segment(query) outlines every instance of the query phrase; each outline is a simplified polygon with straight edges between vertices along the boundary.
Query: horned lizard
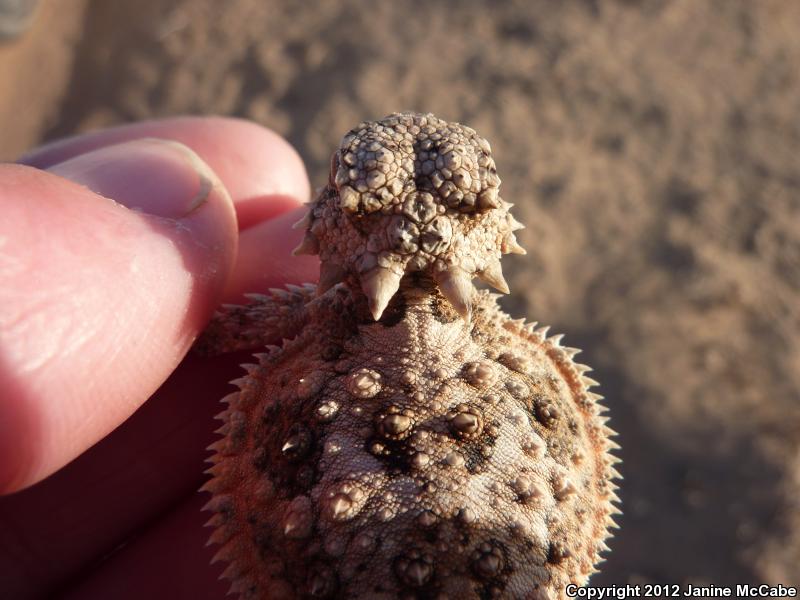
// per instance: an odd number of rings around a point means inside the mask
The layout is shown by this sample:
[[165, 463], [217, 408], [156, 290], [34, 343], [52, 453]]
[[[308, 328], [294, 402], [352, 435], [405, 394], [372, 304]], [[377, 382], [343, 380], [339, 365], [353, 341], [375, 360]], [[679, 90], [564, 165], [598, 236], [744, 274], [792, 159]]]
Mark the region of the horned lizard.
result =
[[198, 344], [214, 352], [268, 345], [235, 383], [240, 390], [228, 396], [206, 490], [212, 493], [211, 543], [222, 544], [216, 558], [229, 564], [223, 575], [242, 598], [564, 598], [567, 583], [584, 584], [600, 560], [616, 512], [614, 443], [587, 368], [572, 360], [578, 350], [560, 345], [561, 336], [547, 337], [547, 328], [510, 319], [496, 304], [497, 295], [475, 289], [470, 281], [476, 276], [502, 293], [509, 292], [498, 261], [503, 253], [524, 253], [512, 233], [521, 227], [498, 192], [500, 183], [488, 143], [471, 128], [423, 114], [397, 113], [378, 121], [362, 123], [347, 133], [332, 159], [330, 178], [299, 225], [307, 231], [296, 252], [320, 255], [320, 282], [252, 296], [250, 305], [223, 307]]

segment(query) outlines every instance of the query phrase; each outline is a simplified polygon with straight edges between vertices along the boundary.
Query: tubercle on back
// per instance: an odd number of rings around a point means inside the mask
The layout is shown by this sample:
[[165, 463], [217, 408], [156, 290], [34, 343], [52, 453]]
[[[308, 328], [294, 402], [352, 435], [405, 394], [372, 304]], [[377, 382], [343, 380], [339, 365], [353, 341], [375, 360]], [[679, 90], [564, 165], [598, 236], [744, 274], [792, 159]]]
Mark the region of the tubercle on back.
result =
[[332, 158], [329, 181], [295, 227], [305, 229], [305, 237], [294, 253], [320, 255], [321, 265], [318, 294], [322, 294], [350, 275], [357, 277], [374, 319], [378, 321], [406, 274], [419, 271], [429, 275], [459, 314], [469, 320], [474, 289], [471, 281], [476, 276], [502, 293], [510, 292], [499, 261], [503, 253], [526, 254], [513, 233], [523, 227], [509, 212], [512, 205], [499, 197], [499, 182], [489, 144], [470, 127], [444, 121], [430, 114], [395, 113], [378, 121], [364, 122], [346, 134]]

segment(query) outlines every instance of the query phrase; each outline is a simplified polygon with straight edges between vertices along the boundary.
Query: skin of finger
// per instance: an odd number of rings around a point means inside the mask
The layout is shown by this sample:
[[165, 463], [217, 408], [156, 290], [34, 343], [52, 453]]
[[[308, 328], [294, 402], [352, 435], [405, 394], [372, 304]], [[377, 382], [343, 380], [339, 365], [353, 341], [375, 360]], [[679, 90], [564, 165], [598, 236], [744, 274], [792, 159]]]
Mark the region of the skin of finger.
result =
[[292, 209], [309, 198], [310, 188], [303, 161], [292, 146], [276, 133], [250, 121], [224, 117], [178, 117], [168, 119], [144, 121], [59, 140], [43, 146], [22, 157], [20, 163], [43, 169], [94, 149], [145, 137], [169, 139], [181, 142], [196, 152], [218, 176], [228, 191], [235, 205], [240, 229], [245, 229]]
[[[219, 399], [234, 389], [226, 382], [242, 375], [241, 363], [252, 361], [251, 353], [244, 352], [211, 359], [189, 355], [152, 398], [123, 425], [68, 466], [38, 485], [12, 496], [0, 499], [0, 562], [14, 565], [16, 589], [29, 589], [32, 584], [39, 594], [109, 549], [181, 497], [196, 490], [202, 483], [203, 460], [209, 455], [205, 448], [215, 439], [213, 415], [221, 410]], [[307, 210], [303, 208], [243, 233], [240, 239], [240, 256], [249, 255], [254, 263], [236, 270], [246, 275], [238, 280], [244, 291], [263, 291], [286, 282], [302, 283], [318, 279], [317, 257], [292, 257], [291, 251], [299, 242], [304, 232], [288, 228]], [[264, 276], [264, 270], [253, 267], [271, 256], [282, 274], [274, 280]], [[14, 547], [34, 548], [36, 560], [14, 555]], [[19, 522], [27, 525], [20, 531]]]
[[282, 287], [287, 283], [301, 284], [308, 282], [317, 282], [319, 278], [319, 261], [317, 256], [301, 255], [296, 257], [291, 253], [301, 242], [305, 234], [304, 230], [292, 229], [292, 225], [302, 218], [308, 211], [308, 205], [302, 205], [271, 220], [260, 223], [241, 233], [239, 240], [239, 251], [235, 268], [225, 292], [224, 303], [242, 303], [247, 301], [242, 295], [249, 292], [265, 293], [271, 288]]
[[222, 563], [209, 564], [218, 547], [204, 546], [210, 531], [202, 526], [210, 516], [200, 510], [206, 500], [197, 493], [170, 512], [137, 537], [133, 538], [68, 591], [58, 596], [65, 600], [105, 600], [112, 597], [118, 600], [139, 600], [143, 598], [169, 598], [173, 600], [217, 600], [225, 597], [230, 584], [218, 579], [226, 566]]
[[[43, 585], [62, 578], [96, 554], [108, 549], [129, 530], [135, 529], [179, 495], [198, 486], [204, 449], [209, 441], [213, 413], [218, 410], [218, 399], [228, 392], [225, 382], [241, 372], [238, 365], [247, 358], [234, 355], [211, 361], [227, 366], [227, 373], [204, 365], [193, 373], [195, 357], [191, 357], [144, 408], [121, 428], [55, 476], [24, 492], [0, 500], [0, 519], [6, 514], [8, 522], [36, 524], [32, 531], [29, 527], [15, 539], [28, 538], [15, 546], [36, 548], [34, 555], [41, 558], [33, 568], [17, 571], [30, 573], [22, 580]], [[252, 269], [242, 260], [243, 274], [236, 278], [244, 290], [255, 291], [286, 282], [299, 283], [317, 278], [317, 261], [311, 257], [291, 258], [288, 251], [301, 241], [302, 231], [287, 238], [285, 226], [301, 217], [299, 212], [277, 227], [263, 226], [245, 236], [244, 244], [252, 247], [250, 254], [256, 262], [264, 257], [280, 257], [281, 277], [265, 280], [263, 268]], [[177, 402], [169, 398], [171, 394], [188, 402]], [[296, 205], [295, 198], [289, 198], [286, 205]], [[0, 531], [13, 533], [13, 529], [0, 527]], [[187, 412], [175, 411], [175, 407], [185, 407]], [[53, 544], [53, 540], [64, 540], [64, 544]], [[155, 135], [164, 135], [161, 131], [150, 131]], [[211, 144], [217, 148], [224, 140]], [[276, 166], [271, 160], [265, 167]]]
[[[216, 437], [212, 432], [216, 427], [213, 417], [223, 408], [218, 400], [235, 389], [226, 382], [242, 375], [241, 363], [252, 362], [251, 353], [243, 352], [210, 359], [190, 354], [150, 400], [117, 430], [52, 477], [29, 489], [0, 500], [0, 563], [14, 565], [13, 589], [42, 594], [116, 545], [181, 498], [192, 493], [202, 484], [204, 463], [209, 454], [205, 449]], [[240, 239], [240, 257], [248, 254], [255, 265], [245, 265], [236, 271], [247, 274], [238, 281], [244, 291], [263, 291], [286, 282], [299, 283], [318, 280], [318, 262], [316, 257], [292, 257], [291, 251], [299, 242], [304, 232], [289, 228], [307, 209], [303, 208], [243, 233]], [[271, 268], [280, 269], [280, 277], [271, 280], [257, 264], [271, 257]], [[31, 556], [15, 554], [17, 548], [30, 548]]]
[[63, 581], [147, 526], [149, 522], [185, 498], [194, 494], [204, 480], [205, 459], [210, 455], [206, 448], [216, 438], [214, 417], [223, 407], [218, 400], [233, 389], [227, 382], [241, 373], [240, 363], [251, 360], [250, 354], [245, 352], [214, 359], [188, 356], [170, 378], [147, 403], [119, 428], [52, 477], [24, 491], [0, 499], [0, 563], [13, 567], [4, 588], [15, 590], [20, 596], [44, 594]]
[[214, 184], [204, 204], [179, 221], [133, 212], [76, 184], [27, 166], [0, 165], [0, 210], [4, 216], [0, 262], [0, 388], [0, 492], [10, 492], [35, 483], [69, 462], [128, 418], [174, 369], [207, 319], [222, 292], [235, 257], [237, 238], [233, 208], [223, 187]]
[[214, 170], [230, 193], [236, 208], [241, 236], [237, 264], [223, 298], [224, 302], [243, 302], [242, 293], [260, 292], [289, 283], [301, 283], [318, 280], [318, 260], [314, 257], [291, 257], [291, 251], [302, 240], [302, 233], [291, 229], [291, 225], [301, 218], [306, 209], [300, 206], [309, 196], [309, 184], [303, 163], [296, 151], [282, 138], [270, 130], [247, 120], [219, 117], [179, 117], [169, 119], [146, 121], [112, 128], [47, 144], [22, 158], [20, 162], [44, 168], [97, 148], [149, 136], [179, 141], [190, 147]]
[[12, 597], [46, 597], [66, 581], [73, 579], [126, 540], [144, 531], [153, 521], [194, 495], [207, 477], [203, 474], [210, 452], [205, 448], [219, 437], [212, 432], [220, 423], [212, 418], [223, 409], [220, 399], [234, 389], [227, 381], [242, 375], [241, 363], [253, 361], [249, 351], [209, 359], [190, 354], [150, 400], [119, 428], [57, 473], [39, 484], [15, 494], [0, 498], [0, 563], [9, 569], [2, 586]]

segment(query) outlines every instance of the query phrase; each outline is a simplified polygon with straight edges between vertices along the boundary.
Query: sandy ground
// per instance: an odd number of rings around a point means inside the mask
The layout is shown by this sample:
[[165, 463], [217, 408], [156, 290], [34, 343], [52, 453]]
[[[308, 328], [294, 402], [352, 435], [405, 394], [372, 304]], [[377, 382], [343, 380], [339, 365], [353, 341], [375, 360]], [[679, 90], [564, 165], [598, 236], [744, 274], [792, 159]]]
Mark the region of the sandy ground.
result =
[[399, 2], [326, 2], [309, 11], [290, 1], [228, 0], [225, 4], [212, 0], [62, 0], [45, 5], [32, 31], [16, 44], [0, 47], [0, 158], [12, 158], [38, 141], [130, 120], [183, 113], [240, 115], [264, 123], [287, 137], [306, 159], [313, 182], [323, 181], [329, 153], [345, 130], [362, 119], [409, 108], [468, 123], [492, 141], [506, 199], [516, 203], [529, 255], [506, 260], [513, 292], [505, 304], [512, 313], [553, 325], [594, 369], [612, 408], [612, 424], [622, 434], [625, 514], [609, 560], [593, 583], [800, 583], [800, 211], [800, 3], [783, 0], [691, 0], [528, 2]]

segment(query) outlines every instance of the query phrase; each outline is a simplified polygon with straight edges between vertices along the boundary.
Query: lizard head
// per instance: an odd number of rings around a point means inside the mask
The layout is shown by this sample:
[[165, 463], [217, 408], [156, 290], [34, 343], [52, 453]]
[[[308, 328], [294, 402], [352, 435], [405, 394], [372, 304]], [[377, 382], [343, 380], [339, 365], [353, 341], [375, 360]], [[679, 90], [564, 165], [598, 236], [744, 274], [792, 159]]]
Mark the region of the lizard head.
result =
[[347, 133], [332, 158], [330, 176], [307, 215], [296, 225], [306, 229], [305, 237], [294, 253], [319, 254], [321, 261], [320, 294], [351, 274], [357, 276], [374, 318], [378, 320], [406, 274], [419, 271], [430, 275], [449, 302], [466, 319], [471, 312], [472, 280], [476, 276], [503, 293], [509, 293], [499, 261], [504, 253], [526, 253], [518, 244], [513, 232], [522, 227], [509, 212], [512, 205], [498, 196], [500, 182], [489, 144], [472, 129], [461, 124], [446, 122], [430, 114], [394, 113], [381, 120], [362, 123]]

